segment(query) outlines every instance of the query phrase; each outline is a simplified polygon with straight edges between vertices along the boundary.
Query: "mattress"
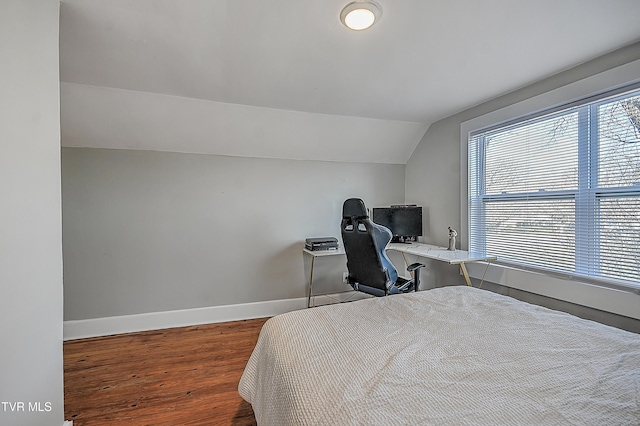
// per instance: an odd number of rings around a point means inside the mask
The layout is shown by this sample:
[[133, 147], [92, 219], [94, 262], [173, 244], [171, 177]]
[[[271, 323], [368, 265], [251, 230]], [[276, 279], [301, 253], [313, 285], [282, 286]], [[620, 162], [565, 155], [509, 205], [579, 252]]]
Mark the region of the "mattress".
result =
[[296, 311], [273, 317], [265, 323], [239, 384], [239, 394], [251, 404], [259, 425], [403, 425], [407, 424], [504, 425], [524, 424], [623, 425], [640, 425], [640, 335], [628, 332], [475, 288], [457, 286]]

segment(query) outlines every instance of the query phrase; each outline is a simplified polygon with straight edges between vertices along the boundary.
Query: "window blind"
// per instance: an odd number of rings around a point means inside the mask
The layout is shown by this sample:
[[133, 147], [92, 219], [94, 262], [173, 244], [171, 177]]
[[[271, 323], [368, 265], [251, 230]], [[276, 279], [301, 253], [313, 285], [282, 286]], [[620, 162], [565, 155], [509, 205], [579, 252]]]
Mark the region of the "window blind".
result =
[[468, 142], [469, 175], [469, 250], [496, 256], [503, 263], [538, 270], [585, 278], [605, 284], [640, 289], [640, 89], [632, 87], [551, 110], [472, 133]]

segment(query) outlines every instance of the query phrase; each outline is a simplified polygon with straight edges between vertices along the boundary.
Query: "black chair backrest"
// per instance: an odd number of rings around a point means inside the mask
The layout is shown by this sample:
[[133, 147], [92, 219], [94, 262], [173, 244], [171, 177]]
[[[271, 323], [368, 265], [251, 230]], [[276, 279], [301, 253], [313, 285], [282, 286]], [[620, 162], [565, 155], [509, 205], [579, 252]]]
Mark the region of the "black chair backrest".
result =
[[357, 198], [346, 199], [343, 205], [341, 232], [347, 259], [347, 264], [350, 280], [366, 286], [377, 288], [385, 292], [390, 284], [395, 283], [398, 277], [397, 271], [384, 250], [392, 237], [391, 231], [385, 227], [374, 223], [369, 218], [364, 202]]

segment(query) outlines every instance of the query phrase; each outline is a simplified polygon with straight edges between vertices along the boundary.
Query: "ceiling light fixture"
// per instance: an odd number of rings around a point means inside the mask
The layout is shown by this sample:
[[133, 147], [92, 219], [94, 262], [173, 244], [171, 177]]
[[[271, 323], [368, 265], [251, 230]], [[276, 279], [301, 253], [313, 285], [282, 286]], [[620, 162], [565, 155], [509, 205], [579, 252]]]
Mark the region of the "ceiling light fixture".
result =
[[350, 3], [342, 9], [340, 16], [341, 22], [347, 27], [353, 30], [363, 30], [372, 26], [382, 15], [382, 9], [380, 5], [370, 0], [359, 0]]

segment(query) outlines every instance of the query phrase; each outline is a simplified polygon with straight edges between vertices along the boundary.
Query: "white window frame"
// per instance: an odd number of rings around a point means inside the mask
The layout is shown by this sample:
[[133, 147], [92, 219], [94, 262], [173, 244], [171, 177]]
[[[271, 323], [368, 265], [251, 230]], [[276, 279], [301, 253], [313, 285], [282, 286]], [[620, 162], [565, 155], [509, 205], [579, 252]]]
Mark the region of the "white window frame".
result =
[[[460, 127], [461, 215], [462, 220], [459, 236], [463, 248], [468, 248], [469, 236], [468, 209], [468, 141], [470, 133], [489, 127], [509, 122], [520, 117], [527, 116], [585, 99], [603, 92], [616, 89], [640, 82], [640, 59], [601, 73], [533, 97], [461, 123]], [[492, 265], [486, 275], [488, 281], [523, 290], [635, 318], [640, 320], [640, 296], [623, 290], [603, 287], [569, 277], [559, 277], [498, 265]], [[481, 265], [475, 265], [468, 270], [472, 277], [481, 278], [485, 268]]]

